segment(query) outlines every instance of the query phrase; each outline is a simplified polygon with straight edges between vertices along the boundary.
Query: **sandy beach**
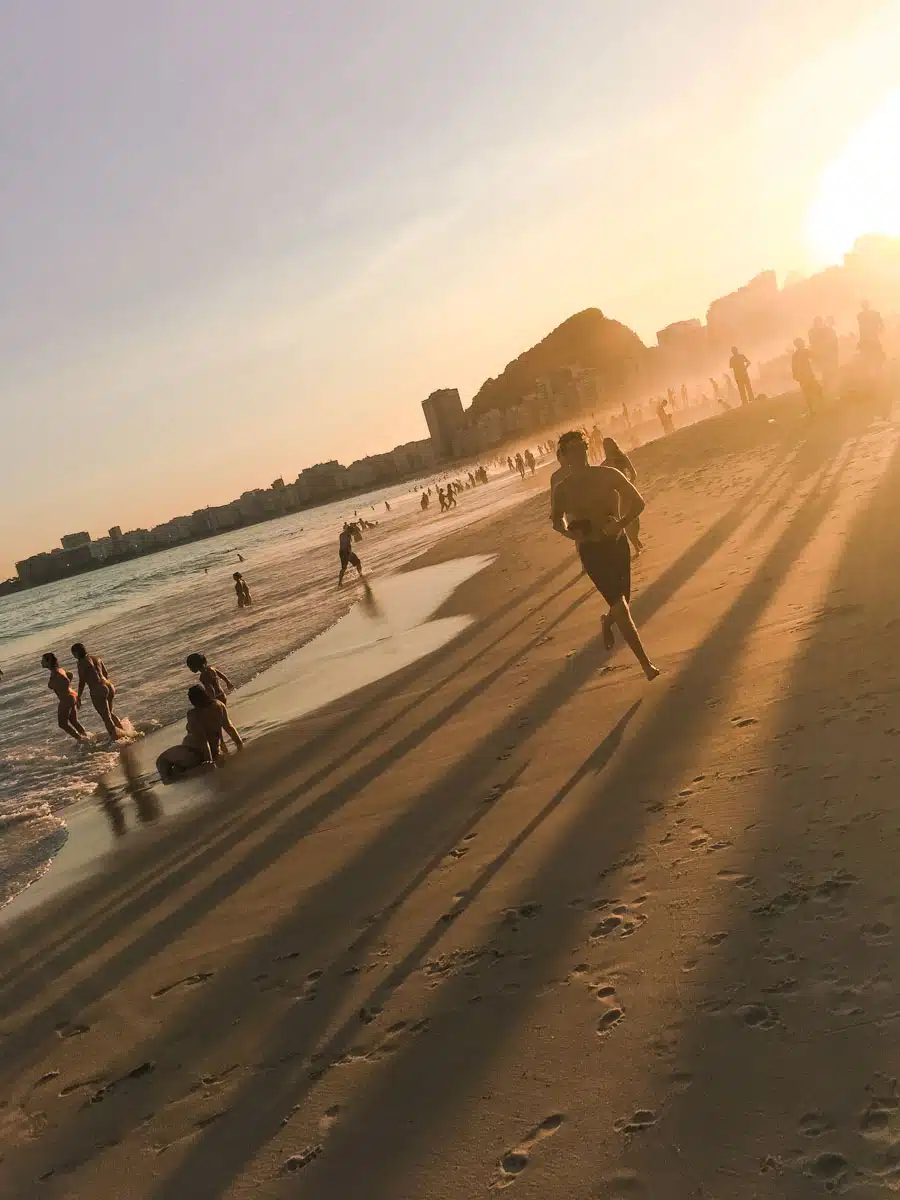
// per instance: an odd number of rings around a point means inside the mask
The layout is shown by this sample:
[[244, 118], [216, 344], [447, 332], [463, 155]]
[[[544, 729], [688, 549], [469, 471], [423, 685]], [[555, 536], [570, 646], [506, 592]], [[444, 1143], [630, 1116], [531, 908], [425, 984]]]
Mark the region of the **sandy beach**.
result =
[[484, 554], [497, 558], [459, 588], [437, 617], [472, 617], [470, 625], [435, 653], [259, 740], [221, 774], [213, 801], [126, 839], [96, 873], [4, 927], [0, 1009], [0, 1195], [11, 1198], [467, 1200], [505, 1188], [524, 1200], [872, 1197], [900, 1192], [900, 1126], [895, 959], [900, 903], [895, 864], [900, 628], [900, 468], [895, 427], [834, 415], [811, 424], [793, 397], [714, 418], [635, 452], [647, 550], [634, 566], [634, 614], [662, 677], [648, 685], [626, 649], [603, 650], [600, 602], [566, 541], [549, 530], [546, 469], [525, 504], [452, 535], [411, 566]]

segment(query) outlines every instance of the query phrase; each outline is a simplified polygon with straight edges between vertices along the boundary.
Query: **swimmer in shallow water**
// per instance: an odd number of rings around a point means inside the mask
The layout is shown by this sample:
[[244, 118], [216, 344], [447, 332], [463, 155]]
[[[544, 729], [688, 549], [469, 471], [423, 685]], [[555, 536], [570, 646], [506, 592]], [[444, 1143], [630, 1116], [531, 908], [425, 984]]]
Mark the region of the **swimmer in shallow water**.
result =
[[249, 587], [241, 572], [235, 572], [233, 576], [238, 607], [243, 608], [248, 607], [252, 605], [252, 598]]
[[554, 529], [575, 542], [585, 571], [611, 608], [603, 623], [604, 642], [611, 649], [616, 624], [650, 681], [660, 674], [647, 655], [630, 612], [631, 575], [629, 543], [624, 531], [643, 511], [644, 502], [639, 492], [621, 472], [609, 466], [591, 466], [588, 461], [587, 443], [580, 431], [570, 431], [560, 438], [558, 456], [567, 473], [557, 482], [553, 494], [551, 517]]
[[72, 674], [61, 667], [55, 654], [47, 651], [41, 658], [41, 665], [49, 671], [48, 687], [58, 699], [57, 717], [59, 728], [74, 739], [80, 741], [88, 740], [88, 733], [77, 718], [78, 698], [72, 686]]

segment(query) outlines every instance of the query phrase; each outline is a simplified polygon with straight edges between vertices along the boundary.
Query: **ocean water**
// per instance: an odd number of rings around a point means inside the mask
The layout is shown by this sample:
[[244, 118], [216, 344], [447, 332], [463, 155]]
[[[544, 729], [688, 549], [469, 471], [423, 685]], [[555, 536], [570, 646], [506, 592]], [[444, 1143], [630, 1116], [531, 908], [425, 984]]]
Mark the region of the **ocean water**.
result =
[[[344, 520], [358, 515], [379, 523], [355, 547], [378, 600], [380, 580], [390, 600], [390, 574], [448, 534], [524, 500], [534, 491], [503, 469], [487, 485], [461, 494], [456, 510], [440, 515], [435, 501], [427, 515], [420, 511], [420, 494], [404, 488], [389, 488], [125, 563], [0, 600], [0, 830], [0, 905], [40, 876], [68, 838], [67, 811], [92, 796], [101, 777], [115, 768], [119, 759], [86, 695], [79, 718], [93, 736], [89, 747], [67, 738], [56, 726], [56, 702], [39, 661], [44, 650], [55, 650], [62, 664], [73, 670], [69, 645], [80, 640], [103, 658], [117, 688], [116, 711], [153, 745], [162, 739], [156, 732], [176, 723], [171, 742], [181, 741], [187, 687], [196, 680], [183, 663], [188, 652], [201, 651], [238, 685], [233, 711], [242, 733], [252, 738], [348, 689], [339, 679], [347, 646], [332, 655], [327, 638], [315, 652], [316, 672], [309, 672], [310, 655], [294, 653], [340, 621], [366, 595], [351, 567], [343, 589], [337, 589], [337, 537]], [[360, 638], [382, 643], [379, 668], [384, 674], [403, 659], [402, 643], [416, 622], [407, 614], [392, 626], [375, 605], [360, 626]], [[240, 568], [255, 597], [251, 609], [237, 609], [231, 574]], [[428, 598], [417, 601], [424, 615]]]

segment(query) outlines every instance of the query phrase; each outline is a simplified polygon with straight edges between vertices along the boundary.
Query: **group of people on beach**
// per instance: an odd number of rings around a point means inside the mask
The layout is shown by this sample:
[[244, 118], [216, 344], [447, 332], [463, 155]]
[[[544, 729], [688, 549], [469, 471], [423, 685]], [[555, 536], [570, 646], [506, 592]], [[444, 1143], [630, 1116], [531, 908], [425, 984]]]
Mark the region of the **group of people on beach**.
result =
[[[228, 716], [225, 696], [234, 686], [225, 674], [209, 663], [204, 654], [192, 653], [186, 659], [187, 668], [199, 676], [199, 682], [187, 690], [191, 707], [187, 715], [186, 735], [181, 745], [165, 751], [156, 763], [163, 782], [170, 782], [188, 769], [217, 761], [224, 751], [224, 735], [228, 735], [238, 750], [244, 745]], [[113, 743], [128, 740], [134, 733], [114, 712], [116, 689], [103, 661], [98, 655], [89, 653], [83, 643], [75, 643], [71, 649], [78, 671], [77, 691], [72, 673], [63, 667], [55, 653], [47, 652], [42, 656], [41, 665], [49, 672], [48, 687], [57, 698], [57, 718], [60, 729], [76, 741], [89, 742], [92, 738], [79, 719], [79, 710], [85, 688]]]

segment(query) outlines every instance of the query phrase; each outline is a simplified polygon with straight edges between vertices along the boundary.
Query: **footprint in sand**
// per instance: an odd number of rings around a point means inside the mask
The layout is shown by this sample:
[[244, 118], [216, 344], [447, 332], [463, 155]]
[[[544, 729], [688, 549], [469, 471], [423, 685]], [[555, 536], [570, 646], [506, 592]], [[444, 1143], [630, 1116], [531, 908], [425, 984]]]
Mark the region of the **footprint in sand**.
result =
[[725, 869], [717, 872], [717, 878], [723, 882], [732, 883], [738, 887], [751, 887], [755, 882], [755, 877], [738, 871]]
[[653, 1127], [657, 1123], [658, 1117], [654, 1111], [647, 1109], [638, 1109], [628, 1118], [621, 1118], [614, 1123], [614, 1129], [618, 1132], [628, 1135], [642, 1132]]
[[490, 1190], [501, 1190], [513, 1185], [529, 1164], [531, 1154], [539, 1142], [556, 1133], [562, 1125], [564, 1118], [562, 1114], [555, 1114], [546, 1118], [535, 1129], [531, 1130], [522, 1142], [512, 1150], [506, 1152], [500, 1162], [489, 1185]]
[[861, 932], [865, 940], [870, 943], [881, 943], [890, 939], [892, 935], [892, 927], [884, 922], [879, 921], [869, 925], [862, 925]]
[[599, 1036], [604, 1037], [621, 1022], [625, 1015], [624, 1009], [617, 999], [615, 985], [604, 982], [597, 985], [592, 994], [604, 1004], [604, 1010], [597, 1022], [596, 1031]]
[[286, 1160], [282, 1169], [284, 1173], [294, 1173], [302, 1169], [311, 1163], [323, 1153], [325, 1147], [320, 1142], [304, 1149], [298, 1153], [291, 1156]]
[[767, 1030], [773, 1028], [778, 1022], [777, 1014], [774, 1009], [761, 1002], [754, 1002], [741, 1006], [738, 1010], [738, 1015], [743, 1024], [749, 1028]]
[[759, 722], [753, 718], [732, 718], [731, 723], [737, 728], [744, 728], [752, 726]]
[[798, 1130], [802, 1136], [813, 1139], [821, 1137], [828, 1133], [833, 1132], [834, 1126], [830, 1119], [824, 1114], [815, 1110], [804, 1115], [799, 1122]]
[[647, 915], [626, 904], [617, 904], [609, 913], [603, 917], [591, 931], [590, 936], [591, 942], [610, 937], [628, 937], [635, 933], [647, 920]]
[[200, 972], [180, 979], [159, 988], [151, 993], [151, 998], [158, 999], [174, 990], [184, 987], [191, 987], [205, 982], [213, 976], [214, 972]]
[[804, 1174], [823, 1183], [829, 1191], [835, 1191], [841, 1184], [849, 1169], [848, 1161], [841, 1155], [835, 1152], [825, 1152], [815, 1157], [806, 1160], [803, 1166]]
[[85, 1024], [73, 1023], [66, 1021], [58, 1023], [55, 1027], [55, 1031], [58, 1037], [65, 1039], [82, 1035], [88, 1032], [91, 1027]]

